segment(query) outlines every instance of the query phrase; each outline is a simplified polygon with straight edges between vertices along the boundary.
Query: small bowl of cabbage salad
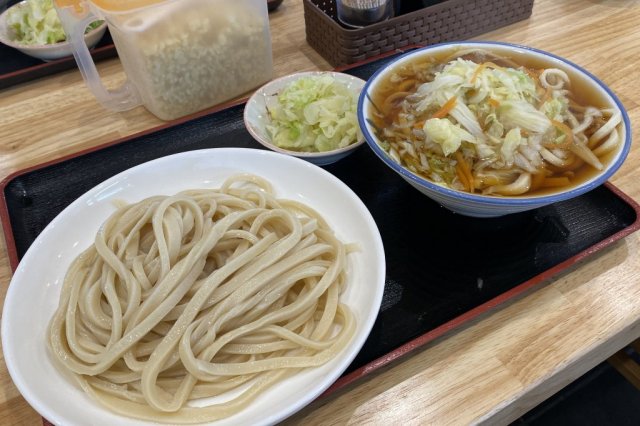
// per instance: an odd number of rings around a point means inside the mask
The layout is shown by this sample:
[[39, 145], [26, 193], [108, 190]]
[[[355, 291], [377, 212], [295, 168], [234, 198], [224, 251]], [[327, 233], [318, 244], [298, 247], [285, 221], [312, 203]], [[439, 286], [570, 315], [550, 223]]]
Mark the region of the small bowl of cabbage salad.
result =
[[304, 159], [317, 165], [327, 165], [342, 159], [365, 142], [357, 121], [357, 101], [366, 81], [344, 73], [319, 71], [296, 73], [271, 81], [256, 91], [246, 104], [244, 112], [244, 122], [250, 134], [262, 145], [274, 151]]
[[[0, 15], [0, 42], [8, 46], [16, 49], [27, 55], [46, 61], [52, 61], [73, 55], [72, 45], [66, 40], [66, 36], [53, 4], [53, 0], [25, 0], [10, 7]], [[95, 21], [87, 27], [85, 34], [85, 42], [89, 48], [94, 47], [102, 38], [107, 28], [106, 21]]]

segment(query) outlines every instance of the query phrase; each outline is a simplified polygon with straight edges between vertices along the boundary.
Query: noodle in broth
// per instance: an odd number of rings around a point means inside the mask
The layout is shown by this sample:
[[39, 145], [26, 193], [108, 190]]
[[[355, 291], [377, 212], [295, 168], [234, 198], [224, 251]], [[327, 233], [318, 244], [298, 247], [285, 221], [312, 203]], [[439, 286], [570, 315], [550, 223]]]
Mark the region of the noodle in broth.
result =
[[[132, 417], [166, 423], [198, 423], [227, 417], [243, 409], [262, 391], [298, 370], [326, 363], [347, 345], [356, 330], [352, 312], [338, 300], [345, 282], [346, 246], [336, 239], [326, 222], [312, 209], [295, 201], [276, 199], [268, 181], [250, 174], [229, 178], [220, 189], [190, 190], [171, 196], [156, 196], [120, 208], [101, 226], [93, 245], [75, 259], [66, 276], [57, 310], [49, 326], [49, 347], [62, 368], [72, 373], [84, 390], [113, 411]], [[190, 401], [221, 395], [234, 390], [242, 393], [223, 402], [196, 408]]]
[[579, 100], [567, 74], [560, 69], [522, 66], [512, 60], [483, 50], [473, 49], [446, 57], [406, 63], [396, 69], [372, 94], [373, 114], [369, 118], [383, 147], [394, 160], [413, 172], [438, 184], [461, 191], [487, 195], [533, 195], [576, 184], [579, 176], [589, 169], [595, 172], [603, 169], [607, 159], [620, 144], [619, 126], [623, 118], [618, 110], [594, 107]]

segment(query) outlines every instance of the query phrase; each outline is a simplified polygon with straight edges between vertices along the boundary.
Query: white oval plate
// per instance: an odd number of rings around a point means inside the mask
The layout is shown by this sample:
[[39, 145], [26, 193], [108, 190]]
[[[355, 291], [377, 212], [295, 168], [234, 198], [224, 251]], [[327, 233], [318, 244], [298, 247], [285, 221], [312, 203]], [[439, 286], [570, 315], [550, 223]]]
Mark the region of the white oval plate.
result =
[[115, 209], [114, 200], [135, 202], [152, 195], [170, 195], [189, 188], [216, 188], [231, 174], [247, 172], [264, 177], [272, 183], [277, 197], [298, 200], [316, 209], [327, 221], [343, 242], [357, 242], [362, 250], [349, 255], [348, 282], [341, 300], [353, 310], [357, 321], [356, 334], [349, 346], [333, 360], [318, 368], [303, 371], [270, 388], [240, 413], [212, 424], [273, 424], [291, 415], [312, 401], [334, 382], [349, 365], [367, 338], [379, 310], [384, 287], [385, 261], [382, 241], [374, 220], [360, 199], [341, 181], [322, 169], [307, 162], [288, 156], [263, 150], [219, 148], [188, 152], [162, 158], [134, 167], [111, 178], [87, 192], [70, 205], [51, 222], [32, 244], [16, 270], [6, 296], [2, 321], [2, 342], [5, 360], [12, 379], [26, 400], [44, 417], [55, 424], [74, 425], [144, 425], [157, 424], [123, 417], [109, 411], [93, 400], [54, 366], [46, 344], [46, 328], [57, 306], [63, 278], [73, 258], [90, 245], [99, 227]]

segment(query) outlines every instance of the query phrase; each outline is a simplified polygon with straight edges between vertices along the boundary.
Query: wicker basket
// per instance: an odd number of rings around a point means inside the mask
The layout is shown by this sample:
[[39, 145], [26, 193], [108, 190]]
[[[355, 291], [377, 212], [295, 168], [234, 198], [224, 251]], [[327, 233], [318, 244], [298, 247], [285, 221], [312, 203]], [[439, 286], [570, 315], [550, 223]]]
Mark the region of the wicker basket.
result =
[[307, 42], [334, 66], [348, 65], [395, 49], [417, 44], [426, 45], [440, 42], [466, 39], [527, 18], [531, 15], [534, 0], [450, 0], [381, 22], [357, 29], [346, 29], [337, 22], [336, 0], [304, 0], [304, 11]]

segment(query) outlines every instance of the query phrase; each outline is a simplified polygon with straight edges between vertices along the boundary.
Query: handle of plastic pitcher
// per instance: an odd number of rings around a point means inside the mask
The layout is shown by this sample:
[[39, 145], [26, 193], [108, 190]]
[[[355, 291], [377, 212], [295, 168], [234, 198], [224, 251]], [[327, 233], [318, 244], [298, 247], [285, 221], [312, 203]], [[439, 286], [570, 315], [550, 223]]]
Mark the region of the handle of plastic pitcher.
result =
[[68, 40], [72, 44], [74, 57], [85, 83], [97, 99], [105, 108], [116, 111], [126, 111], [142, 104], [137, 89], [127, 80], [119, 89], [111, 90], [104, 87], [84, 39], [85, 30], [90, 23], [100, 18], [90, 10], [88, 2], [81, 0], [55, 0], [54, 4]]

